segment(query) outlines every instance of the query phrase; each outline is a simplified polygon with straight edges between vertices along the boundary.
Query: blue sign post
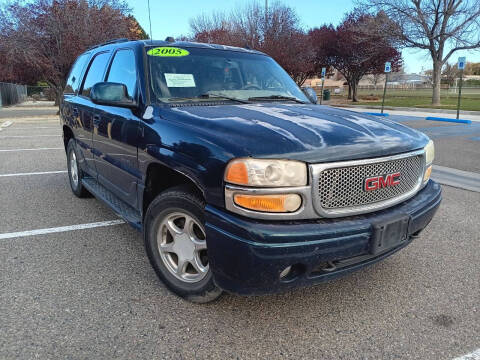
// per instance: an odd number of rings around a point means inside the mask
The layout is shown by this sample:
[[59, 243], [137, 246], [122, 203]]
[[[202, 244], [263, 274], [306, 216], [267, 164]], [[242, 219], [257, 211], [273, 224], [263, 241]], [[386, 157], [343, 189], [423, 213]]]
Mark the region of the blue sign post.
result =
[[463, 79], [463, 72], [465, 68], [466, 64], [466, 57], [459, 57], [458, 60], [458, 68], [460, 71], [460, 76], [459, 91], [457, 105], [457, 112], [456, 119], [459, 119], [459, 115], [461, 99], [461, 94]]
[[388, 78], [388, 73], [392, 72], [391, 71], [391, 62], [387, 62], [386, 61], [384, 70], [385, 76], [385, 80], [383, 97], [382, 102], [381, 114], [385, 113], [384, 112], [384, 105], [386, 93]]
[[324, 85], [326, 73], [326, 67], [322, 67], [321, 74], [322, 82], [320, 98], [320, 106], [322, 103], [323, 98], [324, 94], [323, 93], [324, 89]]

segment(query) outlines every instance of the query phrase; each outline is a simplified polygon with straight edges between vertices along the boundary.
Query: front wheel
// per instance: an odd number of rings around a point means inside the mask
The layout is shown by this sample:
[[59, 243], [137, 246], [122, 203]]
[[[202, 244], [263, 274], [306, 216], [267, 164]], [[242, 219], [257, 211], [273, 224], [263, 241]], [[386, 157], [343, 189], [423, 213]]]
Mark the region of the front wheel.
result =
[[204, 303], [212, 301], [219, 297], [222, 291], [214, 284], [211, 270], [209, 265], [205, 230], [204, 225], [204, 202], [187, 187], [182, 186], [170, 189], [156, 197], [149, 206], [145, 216], [144, 227], [144, 236], [146, 251], [150, 261], [158, 276], [170, 290], [179, 296], [193, 302]]

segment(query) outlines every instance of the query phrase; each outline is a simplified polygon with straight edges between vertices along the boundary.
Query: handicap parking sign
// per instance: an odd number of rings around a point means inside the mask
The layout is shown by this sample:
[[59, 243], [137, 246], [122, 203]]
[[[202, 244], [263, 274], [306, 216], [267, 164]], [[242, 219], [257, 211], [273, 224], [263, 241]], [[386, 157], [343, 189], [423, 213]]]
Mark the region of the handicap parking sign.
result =
[[322, 78], [325, 77], [326, 73], [326, 67], [323, 67], [321, 71], [321, 74]]
[[385, 64], [385, 68], [384, 72], [387, 73], [391, 72], [391, 62], [386, 62]]
[[466, 57], [459, 57], [458, 60], [458, 68], [459, 70], [463, 70], [465, 69], [466, 61]]

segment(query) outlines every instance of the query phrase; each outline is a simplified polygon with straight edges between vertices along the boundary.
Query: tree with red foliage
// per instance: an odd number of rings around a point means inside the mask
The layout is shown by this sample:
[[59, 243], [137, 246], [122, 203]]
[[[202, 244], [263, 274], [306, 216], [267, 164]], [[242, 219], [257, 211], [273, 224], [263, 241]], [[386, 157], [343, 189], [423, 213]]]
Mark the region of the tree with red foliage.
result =
[[0, 9], [0, 55], [4, 60], [0, 65], [0, 80], [16, 82], [31, 83], [41, 80], [46, 82], [54, 89], [58, 103], [64, 88], [67, 75], [77, 56], [93, 45], [117, 38], [141, 39], [146, 37], [145, 33], [136, 20], [129, 14], [130, 10], [122, 0], [37, 0], [25, 3], [19, 0], [15, 0]]
[[400, 52], [395, 48], [394, 43], [381, 29], [385, 24], [385, 18], [381, 15], [374, 16], [356, 11], [346, 15], [345, 20], [338, 27], [328, 26], [312, 29], [309, 33], [315, 51], [321, 62], [326, 62], [340, 72], [345, 78], [349, 86], [349, 99], [355, 102], [357, 101], [357, 89], [360, 79], [367, 74], [376, 74], [384, 72], [384, 63], [390, 60], [394, 71], [400, 68], [402, 61]]
[[272, 3], [268, 10], [254, 2], [238, 8], [229, 15], [218, 13], [214, 13], [209, 16], [201, 15], [191, 20], [190, 24], [194, 40], [199, 42], [212, 43], [242, 47], [246, 46], [264, 52], [272, 57], [285, 69], [298, 85], [302, 85], [308, 77], [315, 76], [319, 72], [314, 63], [314, 53], [311, 47], [309, 38], [300, 27], [298, 17], [293, 9], [278, 2]]

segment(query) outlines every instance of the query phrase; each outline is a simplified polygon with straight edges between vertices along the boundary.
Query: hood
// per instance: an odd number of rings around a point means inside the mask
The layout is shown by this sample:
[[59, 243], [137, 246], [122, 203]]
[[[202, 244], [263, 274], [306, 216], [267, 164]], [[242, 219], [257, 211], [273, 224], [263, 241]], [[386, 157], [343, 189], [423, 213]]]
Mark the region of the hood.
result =
[[277, 103], [206, 106], [185, 106], [166, 108], [161, 108], [159, 115], [165, 120], [179, 122], [195, 131], [205, 141], [220, 146], [236, 157], [244, 156], [293, 159], [312, 163], [348, 160], [386, 156], [410, 151], [422, 148], [427, 144], [428, 138], [420, 132], [389, 120], [347, 110], [332, 108], [327, 106]]

